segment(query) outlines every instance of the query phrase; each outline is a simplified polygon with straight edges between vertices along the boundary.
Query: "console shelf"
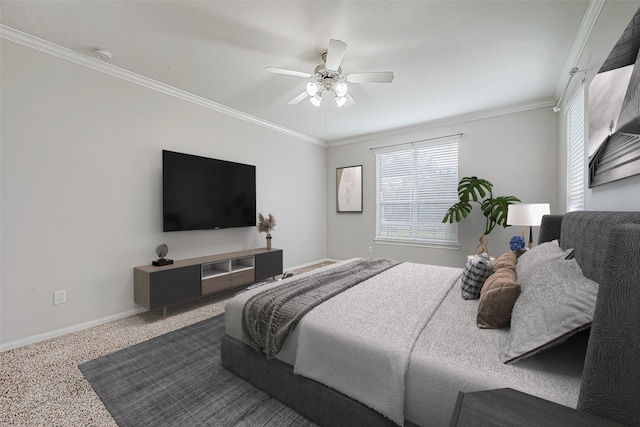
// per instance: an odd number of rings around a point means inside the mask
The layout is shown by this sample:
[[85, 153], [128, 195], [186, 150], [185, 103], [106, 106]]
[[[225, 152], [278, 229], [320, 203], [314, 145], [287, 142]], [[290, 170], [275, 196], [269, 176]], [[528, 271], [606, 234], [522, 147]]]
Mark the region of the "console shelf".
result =
[[201, 264], [201, 277], [203, 280], [208, 279], [214, 277], [226, 275], [230, 274], [230, 266], [229, 261], [220, 262]]
[[282, 250], [276, 249], [254, 249], [245, 251], [234, 252], [176, 261], [172, 264], [164, 266], [155, 266], [147, 265], [134, 268], [134, 302], [150, 310], [163, 307], [165, 315], [167, 306], [203, 296], [230, 291], [281, 274], [283, 270]]

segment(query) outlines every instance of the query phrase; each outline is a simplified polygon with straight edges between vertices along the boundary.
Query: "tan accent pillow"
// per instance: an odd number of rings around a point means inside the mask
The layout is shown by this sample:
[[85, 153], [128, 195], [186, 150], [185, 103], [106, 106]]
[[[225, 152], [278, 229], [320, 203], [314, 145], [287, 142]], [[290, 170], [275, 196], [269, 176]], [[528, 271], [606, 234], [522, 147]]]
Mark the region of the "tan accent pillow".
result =
[[499, 269], [507, 267], [515, 267], [517, 259], [517, 255], [515, 251], [511, 251], [503, 254], [497, 258], [493, 261], [494, 271], [496, 271]]
[[521, 286], [516, 281], [515, 265], [510, 267], [503, 267], [493, 273], [485, 282], [480, 294], [477, 317], [477, 327], [485, 329], [495, 329], [507, 327], [510, 322], [513, 307], [517, 299], [521, 292]]

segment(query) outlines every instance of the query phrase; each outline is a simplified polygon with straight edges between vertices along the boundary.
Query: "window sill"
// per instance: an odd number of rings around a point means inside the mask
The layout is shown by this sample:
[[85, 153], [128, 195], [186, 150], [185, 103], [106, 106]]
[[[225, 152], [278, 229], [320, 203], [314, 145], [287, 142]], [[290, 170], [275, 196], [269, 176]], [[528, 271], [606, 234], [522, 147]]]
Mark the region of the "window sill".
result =
[[375, 239], [374, 243], [382, 245], [402, 246], [407, 247], [412, 247], [429, 248], [451, 250], [460, 250], [460, 244], [448, 244], [440, 243], [442, 244], [434, 243], [421, 243], [412, 241], [392, 240], [383, 240]]

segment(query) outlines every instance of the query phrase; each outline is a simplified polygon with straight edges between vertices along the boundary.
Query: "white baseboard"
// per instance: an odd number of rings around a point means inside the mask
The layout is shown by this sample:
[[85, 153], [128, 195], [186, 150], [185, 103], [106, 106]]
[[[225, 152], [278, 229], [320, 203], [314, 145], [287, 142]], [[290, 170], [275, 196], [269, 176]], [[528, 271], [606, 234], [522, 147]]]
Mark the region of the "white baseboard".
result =
[[[0, 345], [0, 352], [2, 352], [60, 336], [106, 323], [141, 313], [147, 310], [143, 308], [138, 308], [80, 324], [43, 333], [5, 343]], [[338, 262], [339, 260], [324, 258], [326, 259], [318, 260], [288, 268], [283, 271], [286, 271], [304, 268], [324, 262]]]
[[145, 308], [137, 308], [131, 310], [76, 325], [71, 326], [24, 338], [8, 342], [0, 345], [0, 352], [6, 351], [27, 345], [42, 341], [60, 336], [106, 323], [141, 313], [147, 311]]

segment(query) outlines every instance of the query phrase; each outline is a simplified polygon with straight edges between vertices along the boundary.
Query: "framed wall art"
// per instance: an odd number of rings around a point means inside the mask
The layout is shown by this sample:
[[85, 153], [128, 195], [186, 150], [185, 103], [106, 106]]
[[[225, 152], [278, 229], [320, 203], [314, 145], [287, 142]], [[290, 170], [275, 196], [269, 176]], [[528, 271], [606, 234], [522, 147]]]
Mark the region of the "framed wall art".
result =
[[336, 179], [336, 204], [338, 213], [345, 212], [363, 212], [363, 198], [362, 169], [362, 165], [357, 166], [343, 167], [337, 168]]
[[589, 92], [589, 188], [640, 174], [640, 37], [640, 8], [590, 85]]

